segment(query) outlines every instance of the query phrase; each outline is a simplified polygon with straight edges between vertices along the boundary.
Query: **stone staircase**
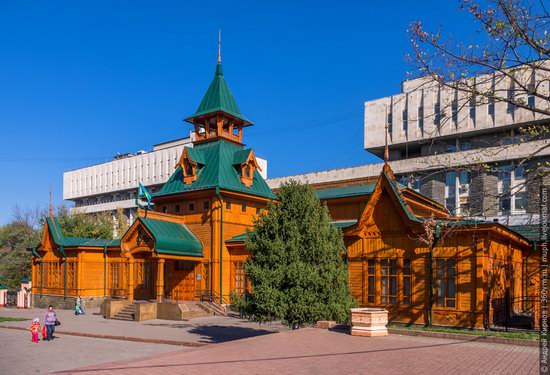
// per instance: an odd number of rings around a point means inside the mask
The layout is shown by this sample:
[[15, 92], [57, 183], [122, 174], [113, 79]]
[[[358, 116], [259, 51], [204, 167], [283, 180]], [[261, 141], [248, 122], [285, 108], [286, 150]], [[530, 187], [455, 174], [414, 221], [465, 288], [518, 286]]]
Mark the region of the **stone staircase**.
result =
[[212, 316], [214, 315], [213, 311], [199, 302], [190, 301], [188, 302], [180, 302], [179, 305], [183, 312], [184, 319], [192, 319], [196, 318]]
[[227, 316], [228, 314], [226, 307], [212, 302], [201, 301], [196, 303], [202, 307], [202, 308], [213, 313], [213, 315], [223, 316]]
[[135, 303], [134, 305], [133, 303], [126, 306], [113, 317], [113, 319], [130, 321], [134, 321], [135, 320], [135, 316], [136, 310]]

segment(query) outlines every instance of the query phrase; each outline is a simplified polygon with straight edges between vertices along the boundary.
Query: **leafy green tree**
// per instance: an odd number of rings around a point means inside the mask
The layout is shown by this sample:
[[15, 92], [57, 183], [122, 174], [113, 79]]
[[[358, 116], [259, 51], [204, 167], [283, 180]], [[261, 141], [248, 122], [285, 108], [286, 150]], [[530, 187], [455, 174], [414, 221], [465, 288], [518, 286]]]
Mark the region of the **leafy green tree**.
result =
[[68, 208], [65, 206], [59, 206], [55, 215], [58, 220], [64, 236], [71, 237], [101, 238], [104, 239], [113, 239], [115, 234], [116, 224], [111, 214], [107, 212], [93, 213], [89, 214], [81, 213], [70, 213]]
[[252, 284], [252, 291], [235, 300], [237, 308], [245, 312], [251, 320], [262, 322], [279, 320], [291, 327], [312, 324], [319, 320], [335, 320], [342, 323], [349, 319], [349, 310], [354, 304], [347, 282], [347, 273], [344, 260], [345, 250], [341, 231], [330, 224], [330, 218], [327, 206], [322, 205], [310, 186], [292, 181], [283, 185], [278, 194], [281, 201], [269, 203], [267, 213], [261, 215], [255, 224], [254, 230], [246, 240], [246, 246], [252, 255], [245, 265], [245, 270]]
[[29, 211], [24, 212], [16, 207], [13, 220], [0, 228], [0, 283], [5, 285], [12, 290], [19, 286], [22, 278], [30, 278], [31, 268], [31, 253], [25, 249], [37, 244], [40, 239], [41, 232], [37, 227], [38, 222], [35, 215]]
[[[21, 279], [31, 277], [31, 253], [26, 249], [35, 246], [41, 241], [44, 219], [47, 213], [37, 209], [23, 209], [15, 206], [12, 221], [0, 228], [0, 283], [11, 289], [17, 288], [20, 284]], [[121, 212], [117, 212], [117, 221], [108, 213], [85, 214], [81, 213], [71, 214], [66, 206], [61, 206], [56, 209], [55, 215], [59, 221], [64, 236], [112, 239], [123, 235], [128, 225]]]

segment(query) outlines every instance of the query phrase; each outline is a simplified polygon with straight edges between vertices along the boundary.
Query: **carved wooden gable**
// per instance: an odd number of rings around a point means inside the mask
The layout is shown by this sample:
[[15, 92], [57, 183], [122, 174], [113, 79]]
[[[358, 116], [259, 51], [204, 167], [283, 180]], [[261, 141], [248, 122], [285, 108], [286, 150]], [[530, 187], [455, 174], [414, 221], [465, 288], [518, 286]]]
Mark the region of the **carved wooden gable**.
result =
[[350, 230], [345, 232], [346, 235], [355, 235], [363, 238], [372, 237], [377, 237], [384, 233], [396, 233], [408, 231], [411, 223], [405, 210], [410, 210], [405, 200], [398, 196], [399, 192], [396, 187], [391, 186], [394, 182], [389, 180], [385, 174], [381, 174], [378, 182], [368, 203], [362, 213], [357, 225]]

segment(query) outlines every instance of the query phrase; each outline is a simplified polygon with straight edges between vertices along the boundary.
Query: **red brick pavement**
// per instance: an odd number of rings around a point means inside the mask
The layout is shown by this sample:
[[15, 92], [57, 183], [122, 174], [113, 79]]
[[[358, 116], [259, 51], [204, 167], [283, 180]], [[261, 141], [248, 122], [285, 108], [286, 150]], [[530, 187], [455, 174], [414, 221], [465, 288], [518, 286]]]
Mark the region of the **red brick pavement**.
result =
[[437, 374], [538, 374], [538, 348], [530, 347], [424, 337], [416, 337], [395, 335], [379, 338], [353, 337], [343, 333], [310, 328], [284, 332], [218, 344], [196, 349], [161, 354], [144, 358], [94, 366], [62, 372], [66, 374], [111, 374], [115, 375], [164, 374], [202, 374], [291, 374], [295, 375], [308, 374], [420, 374], [424, 375]]

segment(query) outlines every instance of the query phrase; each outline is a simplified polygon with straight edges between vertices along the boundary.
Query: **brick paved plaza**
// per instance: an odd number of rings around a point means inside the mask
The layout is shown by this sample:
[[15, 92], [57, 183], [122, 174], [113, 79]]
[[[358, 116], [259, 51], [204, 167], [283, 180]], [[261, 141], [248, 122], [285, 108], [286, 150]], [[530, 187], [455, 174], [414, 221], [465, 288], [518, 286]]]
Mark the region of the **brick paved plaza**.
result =
[[[266, 326], [226, 317], [214, 317], [182, 322], [156, 320], [139, 323], [108, 320], [93, 314], [76, 317], [68, 311], [58, 311], [62, 324], [59, 330], [104, 333], [146, 339], [161, 339], [208, 345], [201, 347], [191, 347], [84, 337], [60, 334], [53, 342], [30, 343], [30, 333], [20, 330], [0, 328], [0, 374], [32, 374], [56, 372], [67, 374], [287, 374], [464, 374], [538, 374], [538, 348], [530, 347], [444, 339], [395, 335], [381, 338], [367, 338], [353, 337], [345, 333], [310, 328], [289, 331], [278, 325]], [[2, 310], [1, 316], [40, 316], [41, 310]], [[1, 324], [17, 327], [27, 327], [29, 321]]]
[[92, 366], [65, 372], [63, 374], [115, 374], [119, 375], [154, 374], [300, 374], [460, 374], [537, 374], [538, 348], [430, 338], [393, 335], [383, 338], [366, 338], [352, 337], [344, 333], [309, 328], [295, 331], [289, 331], [176, 352], [160, 354], [139, 360], [128, 360], [115, 363]]

